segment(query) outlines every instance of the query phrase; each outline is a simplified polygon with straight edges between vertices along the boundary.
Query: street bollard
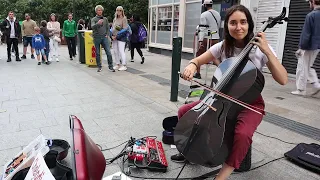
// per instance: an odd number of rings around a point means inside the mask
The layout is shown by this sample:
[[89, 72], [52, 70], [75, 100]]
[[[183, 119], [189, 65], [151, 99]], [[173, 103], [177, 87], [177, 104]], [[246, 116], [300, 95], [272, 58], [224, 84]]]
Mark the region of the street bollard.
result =
[[172, 62], [171, 81], [171, 90], [170, 101], [176, 102], [178, 99], [178, 94], [179, 80], [179, 76], [178, 72], [180, 71], [181, 61], [182, 42], [182, 38], [180, 37], [174, 37], [173, 39], [172, 58]]

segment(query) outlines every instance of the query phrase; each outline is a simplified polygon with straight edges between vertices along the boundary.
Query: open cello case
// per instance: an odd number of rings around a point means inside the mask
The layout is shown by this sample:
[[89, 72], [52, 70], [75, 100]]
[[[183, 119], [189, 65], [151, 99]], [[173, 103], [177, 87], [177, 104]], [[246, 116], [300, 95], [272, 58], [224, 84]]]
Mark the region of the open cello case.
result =
[[[51, 145], [50, 150], [44, 157], [46, 163], [52, 174], [56, 180], [101, 180], [105, 171], [106, 163], [105, 159], [100, 149], [86, 133], [84, 129], [80, 120], [76, 116], [72, 115], [69, 118], [70, 123], [71, 141], [71, 147], [67, 141], [57, 139], [53, 140]], [[30, 168], [25, 168], [18, 172], [13, 176], [12, 180], [24, 180]], [[70, 148], [71, 163], [71, 167], [68, 167], [61, 162], [61, 161], [67, 157]]]

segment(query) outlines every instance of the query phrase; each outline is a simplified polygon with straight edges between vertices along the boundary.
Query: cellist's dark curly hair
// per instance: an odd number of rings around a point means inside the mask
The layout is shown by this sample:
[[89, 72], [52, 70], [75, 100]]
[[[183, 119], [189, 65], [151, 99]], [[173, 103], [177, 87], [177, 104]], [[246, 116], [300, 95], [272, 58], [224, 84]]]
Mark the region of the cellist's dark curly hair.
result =
[[235, 39], [231, 36], [228, 29], [228, 25], [229, 19], [232, 14], [237, 11], [243, 12], [246, 16], [249, 27], [248, 29], [248, 33], [244, 39], [244, 43], [246, 44], [250, 41], [254, 34], [253, 32], [254, 28], [254, 22], [252, 18], [252, 16], [250, 12], [245, 6], [241, 5], [235, 5], [228, 9], [226, 13], [224, 27], [224, 39], [223, 50], [225, 53], [226, 58], [232, 57], [234, 52], [235, 43]]

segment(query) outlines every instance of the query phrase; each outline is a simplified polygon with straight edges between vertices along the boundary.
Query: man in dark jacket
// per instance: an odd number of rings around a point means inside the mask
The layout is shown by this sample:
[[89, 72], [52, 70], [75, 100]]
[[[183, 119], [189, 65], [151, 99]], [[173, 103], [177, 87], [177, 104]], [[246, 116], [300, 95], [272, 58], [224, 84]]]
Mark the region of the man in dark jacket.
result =
[[15, 50], [16, 57], [16, 61], [21, 61], [21, 59], [19, 57], [18, 43], [18, 39], [21, 35], [21, 27], [18, 20], [14, 17], [14, 13], [15, 12], [11, 11], [8, 13], [8, 17], [2, 22], [1, 26], [4, 30], [4, 33], [3, 33], [6, 39], [7, 45], [7, 54], [8, 58], [7, 62], [11, 62], [11, 45], [13, 45], [13, 47]]
[[317, 56], [320, 50], [320, 0], [309, 0], [310, 8], [313, 9], [306, 17], [304, 26], [301, 35], [299, 44], [299, 48], [296, 54], [298, 61], [296, 73], [296, 84], [297, 90], [290, 93], [296, 95], [306, 95], [306, 86], [308, 78], [316, 91], [312, 94], [317, 94], [320, 90], [320, 85], [318, 77], [316, 71], [312, 67]]

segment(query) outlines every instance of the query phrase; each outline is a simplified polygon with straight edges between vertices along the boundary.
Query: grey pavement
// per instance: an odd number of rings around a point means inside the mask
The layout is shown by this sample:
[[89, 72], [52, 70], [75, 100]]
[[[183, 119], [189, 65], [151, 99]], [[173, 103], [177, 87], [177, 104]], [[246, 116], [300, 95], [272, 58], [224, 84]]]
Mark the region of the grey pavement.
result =
[[[130, 136], [139, 137], [154, 135], [161, 139], [162, 127], [162, 120], [168, 116], [175, 115], [179, 106], [185, 101], [180, 96], [178, 102], [170, 102], [170, 84], [158, 82], [149, 78], [145, 75], [153, 75], [170, 81], [171, 57], [150, 53], [144, 50], [146, 61], [142, 66], [138, 57], [134, 63], [128, 61], [129, 72], [108, 72], [106, 68], [100, 73], [96, 73], [96, 68], [90, 68], [80, 63], [76, 60], [69, 62], [66, 47], [61, 45], [60, 49], [61, 55], [60, 62], [53, 62], [50, 66], [44, 65], [38, 66], [35, 60], [29, 59], [18, 62], [6, 63], [6, 46], [0, 46], [0, 100], [1, 104], [0, 111], [0, 165], [2, 165], [40, 134], [44, 135], [49, 138], [56, 138], [70, 140], [68, 121], [68, 115], [73, 114], [80, 118], [86, 131], [93, 140], [104, 148], [109, 148], [128, 140]], [[273, 82], [269, 74], [265, 72], [266, 84], [263, 93], [266, 104], [266, 111], [320, 129], [320, 105], [319, 101], [320, 95], [308, 98], [292, 96], [289, 92], [294, 89], [294, 79], [290, 79], [290, 83], [283, 87]], [[232, 175], [229, 179], [310, 179], [319, 179], [319, 175], [303, 169], [283, 159], [249, 172]], [[267, 138], [256, 133], [253, 138], [253, 145], [252, 166], [255, 167], [276, 158], [282, 157], [284, 153], [294, 147], [274, 139]], [[320, 142], [268, 122], [263, 121], [257, 130], [261, 133], [279, 138], [283, 140], [295, 143], [320, 143]], [[170, 155], [177, 153], [176, 149], [171, 149], [170, 146], [164, 145], [169, 163], [168, 173], [153, 173], [145, 170], [133, 171], [134, 175], [150, 177], [176, 177], [182, 165], [170, 161]], [[190, 177], [197, 176], [213, 170], [195, 165], [188, 165], [180, 177]], [[115, 163], [107, 166], [104, 176], [120, 171], [119, 164]], [[121, 147], [104, 152], [105, 158], [113, 157], [120, 151]], [[188, 60], [182, 60], [181, 69], [187, 64]], [[208, 75], [212, 75], [214, 68], [210, 67]], [[180, 84], [189, 85], [188, 81], [180, 81]], [[126, 57], [129, 59], [129, 52]]]

